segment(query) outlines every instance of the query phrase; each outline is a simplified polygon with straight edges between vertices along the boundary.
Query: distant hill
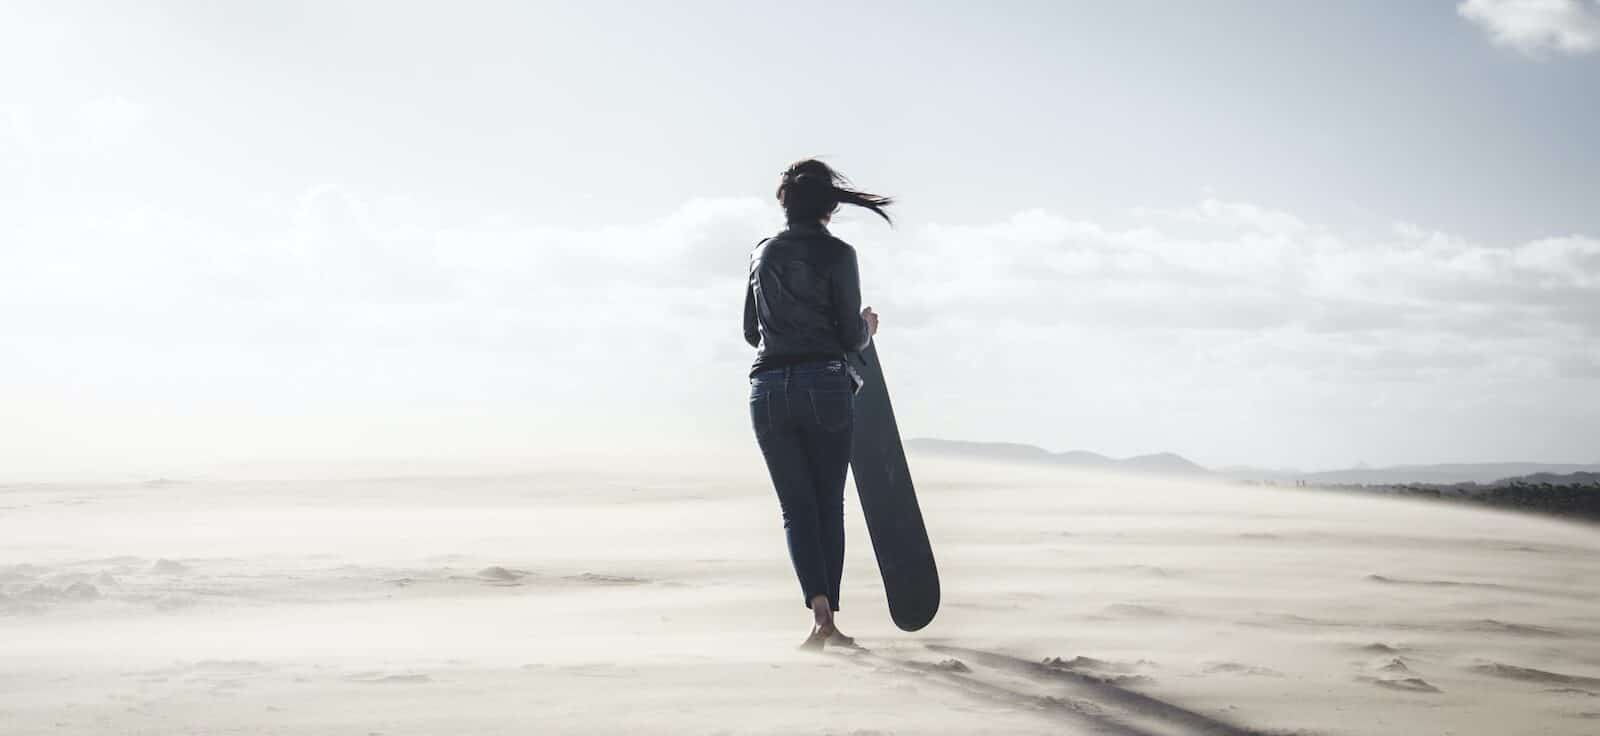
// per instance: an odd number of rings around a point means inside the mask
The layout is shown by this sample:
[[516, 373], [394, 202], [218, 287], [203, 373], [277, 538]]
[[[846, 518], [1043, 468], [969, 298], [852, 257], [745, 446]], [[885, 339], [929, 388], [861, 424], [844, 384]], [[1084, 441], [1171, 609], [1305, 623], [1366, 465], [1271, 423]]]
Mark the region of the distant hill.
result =
[[1385, 485], [1418, 484], [1443, 485], [1466, 483], [1488, 484], [1504, 480], [1542, 474], [1568, 476], [1574, 473], [1600, 473], [1600, 464], [1562, 464], [1515, 462], [1403, 465], [1373, 468], [1355, 468], [1308, 472], [1285, 468], [1228, 467], [1212, 471], [1174, 453], [1159, 453], [1119, 459], [1097, 453], [1079, 450], [1054, 452], [1032, 445], [1017, 443], [977, 442], [917, 437], [906, 442], [908, 450], [933, 454], [954, 455], [997, 461], [1038, 463], [1079, 468], [1174, 475], [1215, 475], [1236, 480], [1292, 483], [1303, 481], [1312, 485]]
[[1416, 498], [1434, 499], [1456, 503], [1469, 502], [1518, 511], [1540, 513], [1600, 521], [1600, 472], [1577, 472], [1568, 474], [1540, 473], [1503, 479], [1488, 483], [1464, 482], [1445, 484], [1408, 483], [1394, 484], [1315, 484], [1309, 487], [1328, 490], [1397, 495]]
[[1168, 474], [1211, 474], [1211, 471], [1175, 453], [1165, 452], [1130, 457], [1116, 462], [1119, 467], [1149, 472]]
[[1500, 483], [1506, 484], [1519, 483], [1529, 484], [1576, 485], [1600, 486], [1600, 472], [1591, 472], [1584, 471], [1568, 474], [1539, 473], [1526, 476], [1504, 479]]
[[1092, 452], [1078, 450], [1055, 453], [1033, 445], [1013, 443], [974, 442], [926, 438], [918, 438], [907, 441], [907, 448], [913, 451], [1000, 461], [1034, 463], [1102, 470], [1171, 475], [1204, 475], [1212, 472], [1174, 453], [1157, 453], [1118, 459]]

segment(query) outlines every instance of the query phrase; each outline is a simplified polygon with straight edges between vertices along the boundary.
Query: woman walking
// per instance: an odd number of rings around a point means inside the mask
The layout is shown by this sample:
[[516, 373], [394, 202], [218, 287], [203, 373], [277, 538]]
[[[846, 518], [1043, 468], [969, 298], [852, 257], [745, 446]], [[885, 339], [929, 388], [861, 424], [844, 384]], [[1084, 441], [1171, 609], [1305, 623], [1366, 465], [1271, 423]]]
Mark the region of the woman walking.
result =
[[805, 159], [784, 170], [776, 195], [786, 214], [787, 228], [759, 244], [752, 253], [745, 297], [744, 338], [758, 353], [750, 374], [750, 411], [753, 428], [779, 499], [789, 553], [807, 606], [813, 613], [813, 629], [801, 648], [819, 650], [826, 644], [849, 646], [854, 642], [840, 632], [835, 620], [844, 555], [843, 494], [852, 443], [853, 401], [859, 378], [844, 358], [846, 352], [865, 349], [878, 327], [878, 317], [870, 307], [862, 309], [856, 251], [826, 228], [840, 203], [863, 207], [890, 221], [885, 209], [893, 200], [849, 188], [847, 179], [819, 160]]

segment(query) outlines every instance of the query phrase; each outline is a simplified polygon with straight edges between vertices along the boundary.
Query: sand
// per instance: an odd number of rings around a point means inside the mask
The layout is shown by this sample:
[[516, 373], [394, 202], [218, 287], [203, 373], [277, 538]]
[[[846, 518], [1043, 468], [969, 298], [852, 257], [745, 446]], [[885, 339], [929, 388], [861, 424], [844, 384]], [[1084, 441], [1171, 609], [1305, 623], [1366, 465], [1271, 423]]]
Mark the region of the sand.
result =
[[713, 462], [548, 464], [518, 472], [379, 478], [228, 479], [221, 474], [145, 482], [0, 483], [0, 734], [792, 733], [797, 734], [1596, 734], [1600, 729], [1600, 542], [1596, 527], [1484, 509], [1380, 497], [1104, 475], [912, 458], [944, 581], [945, 606], [928, 630], [908, 635], [890, 625], [867, 538], [853, 503], [841, 625], [867, 649], [818, 655], [796, 652], [808, 620], [786, 560], [776, 502], [753, 453]]

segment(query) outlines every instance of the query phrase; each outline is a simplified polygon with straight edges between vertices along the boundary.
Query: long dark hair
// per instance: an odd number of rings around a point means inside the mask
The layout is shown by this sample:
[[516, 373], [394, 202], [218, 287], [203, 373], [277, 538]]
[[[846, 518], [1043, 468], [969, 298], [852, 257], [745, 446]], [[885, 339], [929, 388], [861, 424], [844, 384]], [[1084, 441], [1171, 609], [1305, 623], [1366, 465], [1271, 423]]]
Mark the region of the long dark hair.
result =
[[820, 160], [809, 158], [791, 164], [783, 173], [776, 194], [789, 222], [816, 222], [833, 213], [840, 204], [849, 204], [871, 210], [892, 225], [893, 221], [884, 210], [895, 201], [889, 197], [854, 190], [846, 177]]

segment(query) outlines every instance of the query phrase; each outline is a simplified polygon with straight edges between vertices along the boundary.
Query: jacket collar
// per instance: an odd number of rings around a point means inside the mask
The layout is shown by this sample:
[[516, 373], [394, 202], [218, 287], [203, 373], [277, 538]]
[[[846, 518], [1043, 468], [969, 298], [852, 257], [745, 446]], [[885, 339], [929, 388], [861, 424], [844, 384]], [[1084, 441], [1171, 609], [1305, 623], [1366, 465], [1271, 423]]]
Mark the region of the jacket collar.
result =
[[798, 232], [830, 234], [827, 227], [820, 222], [789, 222], [785, 230], [787, 232]]

